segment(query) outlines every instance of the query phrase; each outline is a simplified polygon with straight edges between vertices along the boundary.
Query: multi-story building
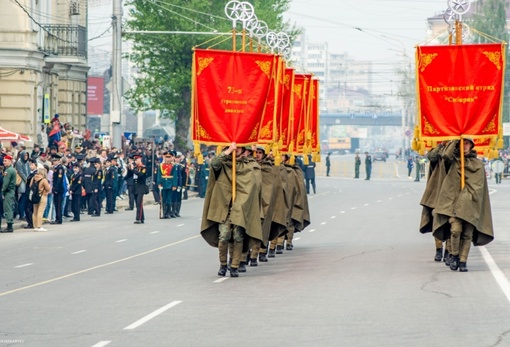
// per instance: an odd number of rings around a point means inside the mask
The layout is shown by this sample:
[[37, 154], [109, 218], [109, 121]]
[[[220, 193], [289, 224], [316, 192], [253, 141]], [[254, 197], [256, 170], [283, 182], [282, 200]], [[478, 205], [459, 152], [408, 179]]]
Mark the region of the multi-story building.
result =
[[62, 123], [68, 123], [80, 130], [86, 121], [86, 79], [88, 70], [87, 61], [87, 0], [14, 0], [3, 2], [0, 14], [0, 125], [6, 129], [29, 135], [35, 140], [42, 124], [47, 123], [58, 113]]
[[311, 73], [320, 80], [320, 107], [322, 112], [353, 112], [361, 107], [370, 103], [370, 96], [373, 87], [372, 80], [372, 62], [352, 59], [345, 53], [334, 53], [329, 51], [327, 42], [319, 43], [307, 43], [304, 29], [301, 34], [294, 42], [292, 65], [299, 71]]

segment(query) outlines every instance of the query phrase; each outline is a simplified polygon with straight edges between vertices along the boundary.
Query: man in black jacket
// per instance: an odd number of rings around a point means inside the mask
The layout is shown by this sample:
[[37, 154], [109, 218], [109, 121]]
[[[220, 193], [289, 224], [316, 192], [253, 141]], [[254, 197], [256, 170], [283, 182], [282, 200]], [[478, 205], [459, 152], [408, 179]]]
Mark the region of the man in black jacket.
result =
[[52, 162], [54, 167], [53, 168], [53, 182], [52, 187], [53, 199], [55, 210], [55, 220], [50, 224], [62, 224], [63, 201], [64, 195], [64, 184], [66, 172], [65, 168], [61, 160], [65, 160], [65, 164], [67, 161], [58, 154], [54, 154]]
[[70, 222], [75, 222], [80, 221], [80, 210], [82, 190], [82, 175], [81, 171], [80, 164], [76, 162], [73, 166], [73, 174], [71, 175], [70, 182], [71, 209], [73, 214], [73, 218]]
[[92, 199], [93, 195], [93, 191], [92, 178], [96, 171], [94, 166], [93, 159], [92, 162], [88, 160], [89, 164], [88, 165], [83, 171], [82, 183], [85, 190], [86, 195], [84, 200], [85, 200], [87, 207], [87, 211], [90, 216], [94, 213], [93, 208], [94, 204]]
[[136, 204], [136, 217], [135, 224], [140, 224], [144, 223], [145, 218], [144, 214], [143, 205], [143, 196], [148, 193], [148, 188], [146, 183], [147, 175], [147, 170], [146, 166], [142, 162], [142, 155], [134, 155], [135, 163], [131, 164], [130, 168], [133, 172], [134, 184], [134, 192]]

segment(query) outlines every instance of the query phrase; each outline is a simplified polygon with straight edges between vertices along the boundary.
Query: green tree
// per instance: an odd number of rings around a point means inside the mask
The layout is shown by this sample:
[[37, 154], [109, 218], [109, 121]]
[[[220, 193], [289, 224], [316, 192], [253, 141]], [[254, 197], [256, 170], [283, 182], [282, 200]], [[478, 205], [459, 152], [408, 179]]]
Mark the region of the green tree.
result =
[[[478, 0], [473, 6], [469, 13], [469, 18], [466, 22], [468, 25], [477, 30], [472, 32], [473, 36], [474, 43], [492, 43], [495, 41], [501, 41], [508, 42], [509, 36], [507, 26], [507, 15], [508, 0]], [[505, 89], [503, 105], [503, 122], [509, 122], [510, 84], [510, 74], [507, 50], [505, 53], [507, 57], [506, 62], [504, 81], [504, 87]], [[508, 147], [508, 139], [505, 139], [505, 147]]]
[[[139, 74], [134, 87], [127, 93], [127, 99], [134, 110], [160, 109], [162, 117], [174, 119], [176, 127], [176, 136], [174, 144], [177, 149], [184, 151], [188, 146], [188, 138], [190, 127], [191, 101], [191, 72], [193, 47], [207, 48], [224, 39], [224, 42], [214, 46], [214, 48], [232, 50], [232, 40], [227, 37], [207, 43], [214, 36], [197, 34], [190, 35], [182, 34], [129, 34], [125, 37], [132, 42], [132, 50], [129, 59], [137, 67]], [[227, 1], [207, 0], [128, 0], [129, 15], [124, 27], [128, 30], [147, 31], [219, 32], [224, 33], [232, 30], [232, 22], [226, 17], [224, 7]], [[270, 30], [277, 32], [284, 31], [295, 37], [298, 31], [283, 19], [283, 14], [289, 7], [290, 0], [251, 0], [258, 19], [267, 23]], [[242, 41], [237, 38], [238, 50]]]

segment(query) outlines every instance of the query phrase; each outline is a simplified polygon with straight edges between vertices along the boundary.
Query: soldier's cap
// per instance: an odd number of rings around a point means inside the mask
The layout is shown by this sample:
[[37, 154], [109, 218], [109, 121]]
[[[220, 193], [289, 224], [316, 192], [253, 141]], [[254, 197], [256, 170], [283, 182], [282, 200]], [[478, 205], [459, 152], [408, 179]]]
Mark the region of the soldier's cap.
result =
[[141, 158], [144, 157], [140, 154], [136, 153], [135, 152], [132, 156], [133, 159]]
[[47, 154], [45, 153], [43, 153], [39, 156], [42, 157], [47, 157]]
[[51, 159], [52, 157], [52, 161], [59, 160], [63, 157], [59, 154], [57, 153], [53, 154], [52, 153]]
[[111, 163], [111, 158], [108, 158], [104, 161], [110, 163]]
[[77, 167], [81, 168], [81, 167], [80, 163], [76, 162], [75, 163], [74, 162], [72, 166], [74, 167], [72, 168]]
[[74, 148], [77, 149], [82, 149], [81, 145], [77, 144], [77, 146], [76, 144]]
[[164, 157], [172, 157], [174, 156], [173, 151], [165, 151], [163, 154]]
[[93, 158], [89, 158], [87, 161], [92, 164], [94, 164], [100, 162], [99, 158], [95, 157], [91, 157]]
[[256, 149], [257, 151], [260, 150], [265, 152], [265, 147], [261, 145], [256, 145]]
[[86, 155], [84, 154], [79, 154], [74, 157], [79, 161], [83, 160], [84, 158], [85, 160]]
[[467, 138], [464, 138], [465, 141], [469, 141], [471, 144], [471, 148], [475, 147], [475, 144], [473, 139], [471, 138], [465, 137]]
[[253, 150], [251, 146], [244, 146], [244, 148], [243, 146], [244, 150], [248, 151], [253, 152]]

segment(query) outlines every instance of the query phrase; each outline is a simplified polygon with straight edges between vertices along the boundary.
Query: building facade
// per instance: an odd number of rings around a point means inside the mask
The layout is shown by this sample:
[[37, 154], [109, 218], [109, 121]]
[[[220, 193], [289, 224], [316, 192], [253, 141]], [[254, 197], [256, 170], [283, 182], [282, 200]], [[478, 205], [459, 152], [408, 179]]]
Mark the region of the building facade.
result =
[[68, 123], [80, 131], [86, 122], [86, 85], [88, 68], [87, 59], [87, 0], [18, 0], [3, 2], [0, 14], [0, 127], [31, 136], [34, 142], [42, 124], [48, 123], [57, 112], [62, 123]]

